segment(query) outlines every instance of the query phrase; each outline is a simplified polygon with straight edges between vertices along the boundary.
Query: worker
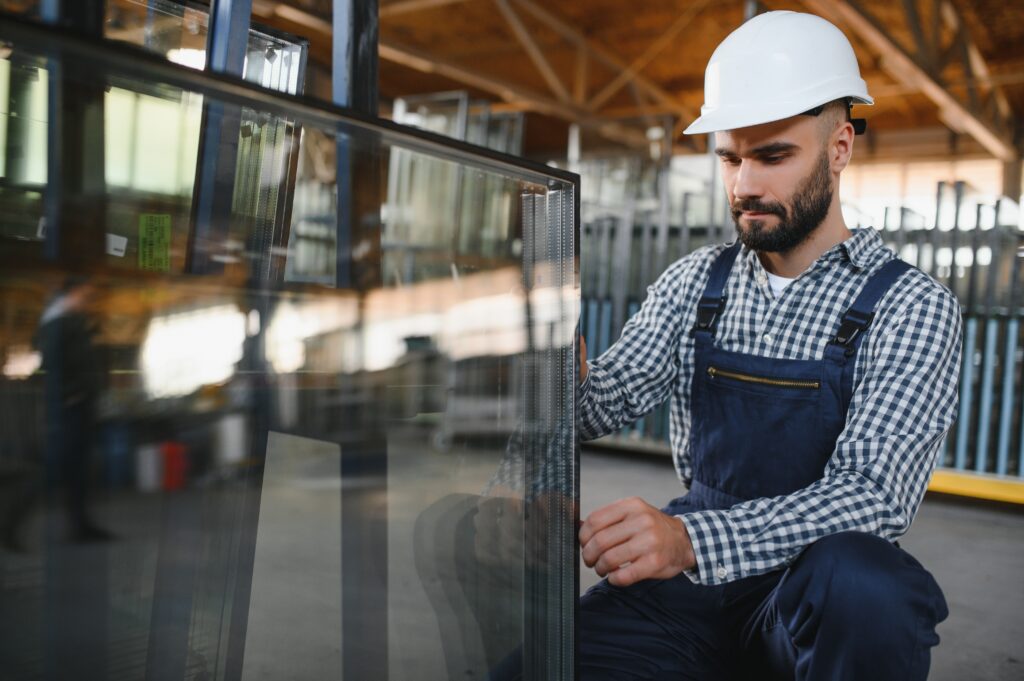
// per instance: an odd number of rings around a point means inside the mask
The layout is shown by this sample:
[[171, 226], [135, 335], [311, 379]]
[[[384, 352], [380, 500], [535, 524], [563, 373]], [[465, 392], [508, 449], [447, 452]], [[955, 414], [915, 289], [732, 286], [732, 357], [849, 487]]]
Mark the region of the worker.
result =
[[660, 510], [640, 497], [618, 501], [590, 513], [578, 531], [583, 560], [604, 579], [581, 598], [579, 628], [580, 679], [819, 679], [924, 680], [948, 605], [931, 574], [895, 541], [909, 529], [956, 411], [961, 339], [960, 307], [949, 291], [885, 247], [876, 229], [848, 229], [842, 217], [838, 183], [865, 123], [850, 118], [852, 104], [872, 104], [849, 41], [836, 26], [814, 15], [777, 10], [754, 17], [724, 39], [707, 64], [702, 114], [685, 133], [711, 133], [738, 238], [734, 244], [705, 246], [671, 265], [648, 290], [647, 299], [610, 349], [588, 364], [582, 351], [579, 428], [583, 440], [610, 434], [667, 400], [671, 401], [671, 446], [677, 473], [689, 491]]

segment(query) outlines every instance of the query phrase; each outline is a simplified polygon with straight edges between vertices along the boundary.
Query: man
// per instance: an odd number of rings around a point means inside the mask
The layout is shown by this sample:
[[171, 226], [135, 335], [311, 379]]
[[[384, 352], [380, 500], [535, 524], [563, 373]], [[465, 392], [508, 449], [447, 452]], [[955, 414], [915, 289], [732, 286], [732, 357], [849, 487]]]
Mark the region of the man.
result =
[[580, 432], [584, 439], [597, 438], [635, 420], [667, 398], [671, 400], [671, 440], [676, 470], [689, 491], [661, 511], [640, 498], [621, 500], [591, 513], [578, 532], [584, 561], [606, 579], [582, 597], [580, 611], [580, 679], [926, 679], [937, 624], [948, 615], [943, 595], [929, 573], [894, 541], [909, 529], [956, 408], [961, 331], [959, 304], [946, 289], [896, 258], [873, 230], [850, 230], [843, 224], [838, 183], [863, 124], [848, 117], [852, 103], [872, 104], [851, 47], [839, 29], [815, 15], [773, 11], [750, 20], [722, 41], [707, 65], [703, 113], [686, 133], [712, 133], [740, 242], [703, 248], [672, 265], [648, 291], [648, 298], [612, 348], [581, 370]]
[[96, 410], [103, 388], [102, 357], [95, 341], [96, 322], [89, 312], [98, 290], [88, 278], [75, 275], [65, 281], [59, 293], [43, 312], [35, 340], [42, 356], [42, 367], [45, 372], [48, 456], [47, 465], [54, 468], [52, 476], [58, 480], [63, 492], [67, 518], [69, 539], [76, 542], [103, 542], [113, 538], [112, 534], [97, 524], [89, 510], [92, 452], [97, 435]]

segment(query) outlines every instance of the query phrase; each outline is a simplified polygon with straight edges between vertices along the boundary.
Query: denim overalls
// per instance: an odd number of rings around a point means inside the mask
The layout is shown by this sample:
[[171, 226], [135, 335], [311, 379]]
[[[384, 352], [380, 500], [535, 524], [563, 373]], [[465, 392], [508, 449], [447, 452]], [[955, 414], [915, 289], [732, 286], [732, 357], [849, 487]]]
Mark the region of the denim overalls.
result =
[[[818, 540], [785, 569], [712, 586], [693, 584], [684, 574], [668, 580], [650, 580], [621, 589], [602, 582], [581, 598], [580, 679], [872, 679], [926, 679], [931, 646], [939, 641], [933, 627], [947, 615], [945, 600], [930, 574], [897, 545], [866, 533], [846, 532]], [[688, 494], [671, 502], [663, 511], [675, 515], [697, 510], [726, 509], [746, 500], [790, 494], [821, 479], [845, 423], [853, 389], [854, 361], [879, 299], [910, 266], [898, 259], [886, 263], [867, 282], [852, 306], [838, 320], [837, 331], [818, 360], [773, 359], [722, 350], [714, 345], [715, 326], [726, 306], [725, 285], [740, 249], [739, 242], [724, 250], [712, 265], [693, 329], [695, 361], [690, 442], [693, 479]]]

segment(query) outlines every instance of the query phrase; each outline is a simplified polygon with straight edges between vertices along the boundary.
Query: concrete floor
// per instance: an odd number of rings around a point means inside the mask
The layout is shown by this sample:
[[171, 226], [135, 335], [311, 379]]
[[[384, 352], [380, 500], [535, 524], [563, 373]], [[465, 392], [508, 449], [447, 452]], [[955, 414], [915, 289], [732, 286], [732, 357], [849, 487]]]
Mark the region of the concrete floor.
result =
[[[1000, 681], [1024, 679], [1024, 510], [980, 504], [943, 496], [927, 496], [910, 531], [899, 543], [933, 573], [946, 596], [951, 616], [937, 628], [942, 642], [933, 652], [930, 678], [934, 681]], [[601, 449], [586, 449], [581, 460], [581, 517], [608, 502], [627, 496], [641, 496], [658, 507], [682, 492], [669, 458], [662, 455], [629, 454]], [[592, 571], [581, 565], [581, 585], [585, 590], [599, 579]]]
[[[216, 667], [224, 589], [219, 581], [225, 550], [208, 538], [229, 536], [237, 527], [212, 512], [227, 490], [197, 489], [172, 495], [121, 494], [96, 503], [97, 518], [119, 538], [114, 542], [88, 545], [52, 544], [48, 551], [0, 554], [0, 679], [45, 678], [44, 663], [52, 650], [63, 651], [65, 662], [79, 670], [90, 669], [85, 660], [95, 658], [98, 674], [81, 673], [80, 678], [137, 679], [164, 647], [174, 654], [176, 642], [148, 636], [154, 623], [165, 622], [154, 609], [158, 589], [168, 602], [191, 604], [188, 669], [174, 678], [201, 678]], [[268, 465], [262, 494], [243, 675], [246, 680], [338, 678], [345, 634], [338, 635], [344, 602], [337, 577], [340, 569], [340, 498], [358, 491], [359, 479], [343, 485], [338, 473], [336, 446], [283, 435], [268, 442]], [[934, 653], [931, 678], [941, 681], [1024, 680], [1024, 512], [929, 497], [902, 545], [933, 572], [946, 594], [952, 615], [938, 629], [943, 641]], [[441, 497], [454, 491], [471, 495], [481, 489], [495, 469], [498, 452], [460, 451], [427, 453], [420, 444], [423, 435], [412, 431], [392, 441], [386, 499], [390, 558], [385, 570], [389, 593], [388, 666], [394, 681], [453, 678], [484, 678], [489, 663], [474, 614], [479, 602], [442, 603], [426, 585], [452, 585], [455, 578], [435, 570], [424, 577], [416, 550], [417, 519]], [[582, 457], [582, 514], [623, 496], [639, 495], [658, 505], [681, 493], [668, 457], [587, 450]], [[486, 593], [494, 611], [485, 620], [517, 635], [514, 625], [522, 620], [521, 584], [483, 579], [494, 571], [489, 567], [479, 571], [478, 593]], [[198, 573], [173, 569], [177, 560], [199, 550]], [[202, 523], [185, 523], [199, 507], [210, 517]], [[473, 662], [454, 675], [449, 658]], [[583, 587], [596, 582], [594, 573], [582, 567]], [[501, 561], [518, 566], [524, 557], [500, 554]], [[489, 556], [487, 542], [474, 546], [474, 556]], [[41, 512], [33, 536], [42, 537], [45, 526]], [[497, 545], [508, 548], [505, 535], [498, 533]], [[278, 462], [277, 450], [289, 455]], [[503, 600], [496, 587], [507, 590]]]

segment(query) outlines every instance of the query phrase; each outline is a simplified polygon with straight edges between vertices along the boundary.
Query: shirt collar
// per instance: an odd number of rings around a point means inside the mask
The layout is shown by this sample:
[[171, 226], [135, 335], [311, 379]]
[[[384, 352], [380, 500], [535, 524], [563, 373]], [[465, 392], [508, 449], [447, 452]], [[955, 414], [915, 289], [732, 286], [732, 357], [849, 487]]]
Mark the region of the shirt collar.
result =
[[884, 253], [884, 243], [878, 231], [873, 228], [859, 228], [850, 230], [851, 236], [825, 253], [822, 257], [826, 257], [837, 250], [841, 253], [840, 258], [844, 256], [853, 265], [859, 269], [863, 269], [872, 265]]
[[[834, 246], [822, 254], [818, 259], [817, 263], [835, 263], [848, 262], [858, 269], [869, 267], [879, 259], [884, 253], [885, 245], [877, 230], [873, 228], [858, 228], [850, 230], [851, 236], [846, 240]], [[741, 253], [755, 273], [764, 269], [755, 252], [744, 245]]]

